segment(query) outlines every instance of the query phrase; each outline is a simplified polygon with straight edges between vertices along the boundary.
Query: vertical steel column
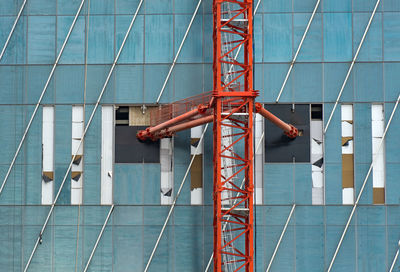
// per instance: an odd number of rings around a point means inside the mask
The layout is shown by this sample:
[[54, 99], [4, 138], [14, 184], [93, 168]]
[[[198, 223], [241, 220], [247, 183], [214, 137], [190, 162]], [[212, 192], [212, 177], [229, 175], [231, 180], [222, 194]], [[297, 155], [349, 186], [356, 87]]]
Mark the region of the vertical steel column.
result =
[[[253, 31], [252, 0], [213, 0], [213, 38], [214, 42], [213, 61], [214, 133], [214, 190], [213, 194], [214, 206], [214, 272], [227, 271], [223, 267], [234, 265], [234, 271], [244, 270], [253, 271], [253, 181], [253, 120], [254, 100], [258, 93], [253, 90], [253, 77], [252, 64], [253, 60], [252, 41]], [[241, 61], [236, 61], [235, 57], [243, 44], [244, 49]], [[240, 189], [240, 184], [235, 182], [241, 176], [245, 176], [244, 188]], [[229, 137], [232, 143], [226, 146], [224, 139]], [[234, 165], [226, 165], [221, 162], [227, 159]], [[231, 225], [226, 229], [221, 228], [225, 222]], [[232, 39], [226, 40], [227, 35], [232, 35]], [[231, 129], [230, 133], [226, 135], [226, 128]], [[232, 196], [236, 191], [237, 197]], [[227, 168], [234, 169], [227, 172]]]

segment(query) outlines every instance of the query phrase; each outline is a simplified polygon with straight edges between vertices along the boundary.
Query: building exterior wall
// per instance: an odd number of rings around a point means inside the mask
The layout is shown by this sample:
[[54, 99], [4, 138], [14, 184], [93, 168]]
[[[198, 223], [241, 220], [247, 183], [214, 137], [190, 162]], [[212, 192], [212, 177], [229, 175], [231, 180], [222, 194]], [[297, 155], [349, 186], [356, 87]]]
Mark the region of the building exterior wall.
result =
[[[400, 91], [400, 5], [397, 0], [382, 0], [377, 11], [324, 139], [325, 205], [312, 205], [312, 163], [263, 163], [263, 201], [255, 209], [256, 271], [265, 271], [293, 204], [297, 204], [270, 271], [325, 271], [328, 267], [352, 208], [342, 204], [341, 104], [354, 104], [354, 187], [357, 196], [372, 160], [371, 105], [377, 103], [384, 104], [386, 125]], [[71, 135], [72, 105], [85, 105], [85, 119], [87, 123], [140, 0], [87, 0], [81, 12], [5, 186], [0, 195], [0, 271], [23, 271], [51, 206], [41, 205], [42, 163], [42, 113], [44, 105], [55, 105], [54, 161], [54, 192], [58, 191], [71, 159]], [[110, 209], [110, 205], [101, 205], [101, 105], [138, 105], [155, 103], [196, 6], [196, 0], [146, 0], [142, 6], [84, 140], [83, 191], [83, 206], [71, 205], [71, 176], [67, 178], [47, 227], [30, 264], [29, 271], [62, 271], [83, 270]], [[28, 0], [0, 64], [0, 182], [4, 178], [80, 3], [76, 0]], [[326, 124], [376, 1], [372, 0], [323, 0], [319, 7], [279, 103], [308, 103], [323, 104], [324, 120]], [[114, 164], [112, 175], [114, 208], [89, 267], [89, 271], [143, 271], [170, 207], [160, 202], [160, 164], [156, 163]], [[388, 271], [399, 245], [400, 233], [400, 149], [399, 145], [400, 115], [397, 111], [386, 135], [385, 146], [385, 205], [373, 205], [373, 186], [371, 174], [337, 257], [332, 271]], [[260, 90], [259, 102], [274, 103], [315, 5], [316, 0], [261, 0], [254, 22], [255, 36], [255, 89]], [[190, 205], [190, 181], [186, 182], [151, 265], [149, 271], [204, 271], [212, 251], [212, 127], [206, 133], [204, 145], [203, 205]], [[212, 0], [204, 0], [196, 17], [160, 102], [167, 103], [211, 90], [212, 86]], [[174, 138], [173, 153], [174, 197], [190, 162], [190, 131], [183, 131]], [[0, 1], [0, 47], [4, 44], [23, 0]], [[393, 271], [400, 270], [399, 260]]]

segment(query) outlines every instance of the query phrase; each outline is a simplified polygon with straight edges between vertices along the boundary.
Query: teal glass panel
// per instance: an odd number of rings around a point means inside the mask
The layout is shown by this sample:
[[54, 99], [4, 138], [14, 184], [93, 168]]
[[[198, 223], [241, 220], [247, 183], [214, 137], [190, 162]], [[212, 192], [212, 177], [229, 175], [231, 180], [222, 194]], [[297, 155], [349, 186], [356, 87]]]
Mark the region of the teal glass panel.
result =
[[382, 226], [386, 225], [386, 208], [387, 207], [383, 206], [373, 205], [375, 206], [359, 206], [356, 211], [356, 216], [353, 218], [357, 220], [357, 225], [360, 226]]
[[[57, 15], [75, 15], [82, 1], [80, 0], [57, 0]], [[81, 15], [86, 14], [87, 14], [87, 3], [90, 1], [85, 1], [84, 5], [82, 8]]]
[[56, 21], [54, 16], [30, 16], [28, 20], [28, 28], [27, 51], [27, 59], [29, 64], [53, 64], [55, 59], [55, 31]]
[[357, 103], [353, 105], [354, 111], [354, 126], [353, 130], [357, 133], [354, 133], [354, 153], [355, 163], [363, 163], [370, 164], [372, 160], [372, 142], [371, 119], [371, 104], [367, 103]]
[[342, 164], [340, 163], [326, 163], [325, 166], [325, 203], [328, 204], [341, 204], [342, 202], [342, 176], [341, 178]]
[[[86, 92], [86, 103], [96, 103], [100, 95], [105, 83], [111, 67], [110, 65], [90, 65], [87, 67]], [[115, 72], [110, 77], [109, 81], [108, 81], [104, 92], [101, 98], [101, 103], [113, 103], [115, 94]]]
[[[386, 11], [400, 11], [400, 2], [396, 0], [386, 0], [380, 5], [383, 5], [383, 10]], [[400, 263], [399, 264], [400, 266]]]
[[270, 0], [263, 0], [262, 3], [263, 10], [265, 13], [276, 12], [292, 12], [292, 0], [284, 0], [280, 1]]
[[[26, 86], [24, 102], [31, 104], [36, 104], [39, 100], [44, 88], [48, 78], [52, 67], [49, 65], [42, 66], [42, 65], [38, 66], [26, 66], [25, 70], [27, 74], [26, 77]], [[55, 92], [54, 75], [48, 86], [42, 99], [41, 103], [46, 104], [54, 104]]]
[[115, 204], [143, 204], [143, 164], [115, 164], [114, 167], [113, 199]]
[[400, 185], [398, 181], [398, 178], [400, 174], [400, 163], [387, 163], [386, 166], [386, 185], [385, 183], [386, 188], [385, 203], [388, 204], [393, 204], [397, 205], [400, 204]]
[[143, 226], [125, 226], [113, 225], [113, 238], [112, 242], [113, 246], [113, 263], [118, 265], [113, 265], [113, 271], [123, 272], [127, 270], [137, 271], [141, 271], [144, 269], [145, 261], [143, 257]]
[[[126, 41], [123, 49], [119, 58], [118, 63], [144, 63], [144, 16], [138, 15], [136, 18], [132, 28]], [[132, 19], [132, 16], [125, 15], [116, 17], [116, 41], [115, 54], [117, 54], [121, 47], [123, 41], [127, 32]]]
[[144, 88], [143, 90], [144, 67], [141, 65], [118, 65], [115, 69], [115, 103], [144, 103]]
[[358, 226], [357, 231], [357, 238], [358, 242], [357, 253], [357, 265], [359, 270], [364, 271], [372, 272], [373, 271], [387, 271], [386, 262], [386, 231], [385, 227], [381, 226]]
[[[260, 99], [265, 98], [261, 101], [268, 103], [269, 102], [275, 102], [278, 97], [279, 93], [284, 81], [285, 77], [290, 66], [289, 64], [264, 64], [263, 70], [264, 74], [263, 81], [264, 79], [264, 87], [262, 91], [261, 89]], [[281, 102], [288, 102], [293, 101], [293, 73], [288, 79], [284, 89], [283, 90], [281, 96], [279, 100]]]
[[354, 68], [354, 87], [355, 101], [360, 102], [376, 102], [383, 101], [383, 67], [382, 63], [357, 63]]
[[[323, 63], [324, 77], [324, 102], [329, 102], [334, 103], [339, 95], [342, 85], [343, 84], [348, 71], [351, 65], [347, 63]], [[354, 98], [354, 69], [348, 79], [341, 96], [339, 101], [344, 102], [353, 102]]]
[[264, 14], [264, 33], [267, 33], [264, 36], [264, 61], [269, 62], [290, 62], [292, 59], [292, 16], [289, 14]]
[[[84, 63], [85, 53], [85, 17], [79, 17], [76, 22], [62, 54], [60, 60], [60, 64], [79, 64]], [[57, 57], [61, 50], [73, 21], [75, 16], [57, 16]]]
[[3, 80], [0, 80], [0, 90], [1, 88], [0, 97], [0, 104], [22, 104], [22, 99], [24, 94], [25, 68], [20, 66], [0, 66], [0, 78]]
[[173, 17], [170, 15], [147, 15], [145, 25], [145, 59], [146, 63], [171, 63], [173, 59]]
[[137, 206], [115, 206], [114, 209], [112, 216], [113, 216], [113, 225], [116, 226], [133, 226], [131, 225], [139, 226], [143, 225], [143, 207]]
[[351, 13], [325, 13], [324, 16], [323, 37], [324, 35], [324, 61], [350, 61], [352, 58], [352, 18]]
[[389, 62], [383, 64], [384, 74], [384, 89], [385, 101], [390, 102], [388, 101], [392, 102], [396, 101], [399, 95], [400, 85], [400, 77], [396, 76], [399, 74], [400, 70], [400, 63], [393, 62], [393, 63]]
[[[82, 252], [79, 252], [82, 241], [82, 233], [78, 233], [77, 230], [76, 221], [71, 221], [69, 225], [58, 225], [54, 227], [54, 248], [51, 250], [53, 251], [51, 255], [53, 263], [55, 269], [62, 271], [70, 271], [75, 269], [75, 267], [82, 269]], [[78, 241], [78, 256], [76, 255], [77, 245]], [[78, 234], [80, 236], [78, 239]]]
[[175, 271], [203, 271], [204, 269], [202, 261], [203, 257], [203, 252], [199, 249], [203, 248], [203, 226], [175, 226], [174, 245], [174, 250], [173, 248], [175, 263]]
[[[314, 0], [293, 0], [293, 12], [299, 12], [297, 13], [304, 12], [312, 12], [314, 9], [316, 5], [316, 1]], [[320, 12], [321, 10], [320, 6], [321, 6], [321, 2], [320, 5], [318, 9], [317, 12]]]
[[57, 1], [37, 0], [30, 0], [32, 1], [27, 1], [25, 9], [26, 9], [26, 13], [29, 15], [55, 15], [56, 13], [56, 9]]
[[[170, 65], [144, 65], [144, 99], [145, 103], [154, 103], [156, 102], [162, 88], [164, 82], [169, 70]], [[170, 78], [165, 88], [160, 100], [160, 103], [168, 103], [173, 102], [173, 82]]]
[[113, 15], [114, 13], [114, 1], [104, 0], [97, 0], [95, 1], [90, 1], [90, 13], [93, 14], [109, 15]]
[[[101, 196], [101, 182], [100, 173], [101, 171], [100, 164], [92, 164], [84, 163], [83, 184], [83, 200], [84, 204], [97, 204], [97, 206], [100, 202]], [[76, 182], [72, 180], [71, 182]]]
[[[26, 16], [21, 16], [18, 22], [10, 39], [0, 63], [5, 64], [22, 64], [26, 62], [26, 44], [27, 35], [26, 37], [27, 27], [27, 20]], [[5, 16], [0, 18], [0, 37], [1, 51], [4, 46], [13, 24], [16, 18], [14, 17]], [[9, 1], [10, 3], [16, 1]]]
[[109, 63], [113, 62], [114, 56], [114, 16], [93, 15], [95, 16], [91, 16], [90, 21], [88, 41], [88, 52], [87, 59], [88, 63], [92, 64], [105, 63]]
[[[288, 226], [286, 230], [285, 234], [282, 240], [278, 251], [271, 266], [271, 271], [295, 271], [295, 253], [296, 243], [294, 226]], [[282, 230], [284, 226], [283, 225], [279, 226], [266, 226], [265, 236], [265, 240], [270, 242], [266, 244], [266, 253], [265, 257], [269, 263], [278, 240], [281, 234]], [[265, 266], [262, 271], [266, 270]]]
[[[314, 18], [302, 45], [302, 47], [297, 58], [297, 61], [322, 61], [322, 47], [323, 49], [322, 40], [322, 15], [317, 13]], [[293, 17], [294, 31], [294, 53], [298, 48], [312, 14], [310, 13], [295, 13]]]
[[400, 42], [400, 37], [398, 34], [400, 30], [400, 13], [396, 12], [391, 13], [385, 13], [384, 16], [383, 30], [384, 32], [384, 61], [400, 61], [400, 48], [398, 45]]
[[311, 204], [312, 202], [312, 179], [311, 175], [312, 173], [311, 168], [311, 164], [296, 164], [295, 169], [295, 173], [293, 174], [295, 178], [295, 203], [300, 204]]
[[[63, 104], [71, 103], [72, 104], [84, 104], [84, 72], [85, 67], [81, 65], [60, 65], [55, 72], [56, 92], [55, 99], [56, 103]], [[70, 79], [73, 78], [73, 80]]]
[[[341, 115], [340, 104], [336, 109], [331, 120], [331, 122], [325, 134], [325, 156], [324, 161], [328, 163], [334, 163], [341, 164], [342, 160], [341, 135]], [[333, 104], [324, 104], [324, 123], [325, 127], [333, 109]]]
[[[85, 164], [101, 164], [101, 139], [100, 134], [101, 136], [101, 109], [102, 108], [98, 107], [93, 117], [89, 127], [86, 133], [84, 144], [84, 160]], [[89, 126], [89, 119], [94, 109], [94, 105], [87, 105], [85, 108], [85, 126]]]
[[306, 64], [296, 64], [292, 72], [293, 83], [294, 97], [294, 101], [299, 102], [318, 102], [322, 101], [323, 81], [322, 68], [322, 64], [312, 64], [308, 63]]
[[177, 64], [174, 69], [174, 76], [175, 90], [174, 101], [184, 99], [196, 95], [201, 94], [203, 90], [203, 66], [200, 64]]
[[[354, 171], [355, 177], [354, 182], [355, 180], [355, 197], [357, 197], [360, 192], [361, 188], [362, 185], [367, 175], [370, 165], [370, 163], [366, 164], [362, 163], [357, 163], [356, 162]], [[373, 202], [373, 191], [372, 193], [373, 178], [372, 171], [367, 181], [359, 202], [361, 204], [372, 204]]]
[[[183, 45], [179, 56], [177, 60], [179, 64], [180, 63], [201, 63], [203, 60], [203, 17], [198, 15], [193, 22]], [[175, 47], [174, 57], [176, 56], [179, 48], [182, 42], [190, 21], [191, 21], [192, 15], [175, 15], [174, 20], [174, 49]]]
[[352, 1], [344, 0], [326, 0], [322, 2], [324, 12], [351, 12], [352, 10]]
[[[116, 9], [116, 14], [127, 14], [132, 15], [135, 13], [140, 2], [140, 0], [117, 0], [115, 1]], [[139, 14], [143, 14], [145, 9], [143, 3], [140, 10], [139, 9]]]
[[188, 226], [192, 225], [201, 226], [203, 225], [203, 207], [201, 206], [176, 206], [174, 210], [174, 225], [184, 226]]
[[[174, 13], [177, 14], [183, 13], [186, 14], [193, 14], [198, 3], [198, 1], [193, 1], [179, 0], [175, 0], [174, 5]], [[204, 2], [206, 1], [202, 1], [200, 6], [199, 9], [198, 14], [201, 16], [203, 10]]]
[[[377, 2], [376, 0], [353, 0], [353, 11], [354, 13], [359, 12], [367, 12], [372, 13]], [[381, 11], [381, 7], [382, 7], [384, 1], [381, 1], [378, 6], [377, 11]]]
[[147, 0], [145, 7], [146, 14], [171, 14], [173, 9], [173, 1], [155, 0]]
[[[204, 58], [204, 62], [208, 63], [212, 63], [213, 61], [213, 43], [211, 42], [213, 39], [213, 28], [212, 24], [204, 23], [204, 28], [203, 26], [204, 32]], [[212, 17], [213, 18], [211, 14], [205, 14], [204, 17], [204, 22], [211, 22], [213, 21]], [[203, 5], [206, 6], [206, 4]]]
[[[356, 271], [356, 246], [356, 231], [354, 226], [349, 226], [344, 240], [338, 253], [332, 268], [333, 271]], [[341, 236], [345, 225], [332, 224], [334, 225], [327, 225], [325, 239], [326, 239], [325, 246], [325, 270], [328, 268]]]
[[[393, 163], [400, 163], [400, 153], [395, 151], [398, 147], [398, 140], [399, 136], [398, 132], [400, 128], [400, 115], [396, 110], [396, 112], [393, 116], [392, 121], [389, 128], [388, 129], [385, 139], [385, 143], [386, 153], [385, 151], [386, 158], [386, 162]], [[394, 108], [395, 103], [385, 103], [384, 106], [385, 106], [384, 110], [385, 114], [385, 125], [387, 125]]]
[[144, 194], [143, 199], [144, 197], [144, 204], [151, 204], [153, 205], [160, 204], [160, 191], [161, 169], [160, 164], [147, 163], [143, 163], [143, 182]]
[[[173, 238], [175, 233], [171, 227], [167, 226], [162, 237], [158, 246], [157, 250], [154, 255], [148, 271], [156, 272], [159, 271], [167, 271], [165, 272], [179, 271], [179, 269], [175, 270], [174, 267], [174, 259], [175, 251], [174, 247]], [[143, 256], [142, 261], [144, 267], [147, 263], [161, 229], [161, 226], [155, 226], [151, 225], [146, 227], [146, 231], [143, 232]], [[177, 261], [181, 262], [186, 256], [181, 254], [182, 260], [180, 257], [175, 263], [176, 266]], [[191, 242], [187, 242], [188, 245]]]
[[27, 204], [37, 204], [35, 205], [41, 204], [41, 201], [42, 171], [41, 165], [26, 165], [24, 166], [26, 173], [26, 177], [24, 181], [26, 185], [25, 194], [25, 201], [23, 201]]
[[[374, 18], [369, 29], [359, 53], [357, 60], [362, 61], [378, 61], [382, 60], [383, 49], [382, 22], [382, 13], [376, 13]], [[360, 43], [365, 30], [370, 18], [370, 13], [354, 13], [353, 16], [353, 55], [355, 55]]]
[[295, 164], [285, 164], [271, 163], [269, 164], [264, 164], [264, 204], [290, 204], [294, 203], [294, 184], [295, 180], [293, 175], [295, 170]]
[[304, 226], [300, 225], [296, 225], [296, 271], [324, 271], [324, 256], [325, 232], [323, 226], [313, 226], [308, 224]]
[[253, 25], [253, 34], [254, 32], [253, 39], [253, 44], [254, 42], [253, 51], [253, 58], [256, 63], [258, 62], [262, 62], [263, 60], [263, 40], [264, 42], [263, 34], [264, 36], [263, 29], [263, 15], [261, 14], [257, 14], [254, 16]]
[[0, 4], [0, 15], [9, 15], [16, 16], [21, 6], [23, 1], [21, 0], [17, 0], [19, 1], [1, 1]]

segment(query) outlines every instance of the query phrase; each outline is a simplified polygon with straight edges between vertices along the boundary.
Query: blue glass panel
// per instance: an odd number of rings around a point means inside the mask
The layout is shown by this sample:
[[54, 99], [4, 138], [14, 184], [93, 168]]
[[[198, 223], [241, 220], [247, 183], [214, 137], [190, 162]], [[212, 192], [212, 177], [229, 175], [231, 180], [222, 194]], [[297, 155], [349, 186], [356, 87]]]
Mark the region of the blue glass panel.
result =
[[[204, 62], [211, 63], [213, 62], [213, 42], [212, 44], [213, 38], [213, 28], [212, 24], [208, 23], [204, 23], [204, 50]], [[212, 22], [213, 18], [212, 15], [208, 14], [204, 15], [204, 22]]]
[[358, 248], [357, 249], [357, 257], [358, 267], [359, 271], [386, 271], [386, 231], [385, 227], [381, 226], [358, 226], [357, 231]]
[[[60, 63], [79, 64], [84, 62], [85, 50], [85, 18], [80, 16], [77, 20], [65, 47], [60, 60]], [[58, 55], [65, 40], [68, 32], [75, 17], [71, 16], [57, 16], [57, 55]]]
[[384, 60], [389, 61], [400, 61], [400, 48], [398, 45], [400, 42], [400, 37], [398, 34], [400, 30], [400, 13], [396, 12], [391, 13], [384, 13], [384, 23], [383, 27], [384, 35]]
[[261, 14], [257, 14], [254, 16], [253, 25], [253, 34], [254, 32], [253, 39], [253, 44], [254, 42], [253, 50], [254, 50], [253, 54], [253, 58], [255, 62], [262, 62], [263, 60], [263, 39], [264, 41], [263, 34], [263, 15]]
[[69, 164], [71, 160], [71, 146], [72, 138], [71, 140], [72, 134], [72, 110], [71, 105], [56, 105], [55, 108], [55, 154], [54, 158], [55, 160], [55, 164]]
[[[89, 127], [86, 134], [84, 144], [84, 162], [90, 164], [101, 164], [101, 136], [100, 138], [101, 132], [101, 109], [98, 107], [93, 117]], [[93, 105], [87, 105], [85, 108], [85, 126], [89, 126], [88, 122], [91, 115], [93, 111], [94, 107]]]
[[[1, 60], [2, 65], [7, 63], [12, 64], [16, 63], [20, 64], [26, 62], [26, 39], [27, 20], [25, 16], [21, 16], [11, 37]], [[0, 17], [0, 37], [1, 51], [11, 30], [13, 24], [15, 20], [15, 17]]]
[[[322, 61], [322, 18], [321, 14], [316, 14], [311, 25], [298, 56], [296, 61]], [[311, 15], [310, 13], [304, 14], [296, 13], [298, 14], [294, 14], [293, 20], [294, 28], [294, 53], [297, 50], [304, 33], [309, 21]]]
[[175, 244], [174, 254], [175, 258], [175, 271], [202, 271], [204, 270], [202, 261], [203, 257], [203, 251], [201, 250], [203, 247], [203, 226], [175, 226]]
[[[294, 227], [289, 225], [282, 240], [278, 251], [273, 262], [271, 267], [271, 271], [295, 271], [295, 252], [296, 244]], [[265, 233], [265, 240], [269, 241], [266, 245], [266, 252], [265, 257], [269, 263], [269, 261], [271, 258], [272, 254], [283, 229], [283, 226], [267, 226]], [[261, 270], [265, 271], [266, 267]]]
[[[26, 97], [24, 101], [25, 103], [34, 104], [38, 102], [51, 70], [51, 66], [27, 66], [26, 69], [27, 74], [26, 83]], [[54, 75], [46, 90], [41, 102], [44, 104], [50, 104], [54, 103], [54, 94], [55, 90], [54, 85]]]
[[[82, 1], [80, 0], [57, 0], [57, 15], [75, 15]], [[83, 14], [87, 14], [87, 3], [90, 1], [86, 1], [83, 6], [80, 14], [83, 15]]]
[[[64, 104], [70, 103], [83, 104], [84, 100], [84, 66], [68, 65], [62, 65], [57, 68], [55, 73], [56, 81], [56, 95], [55, 99], [57, 103]], [[73, 78], [73, 80], [70, 79]]]
[[294, 201], [294, 179], [293, 175], [295, 170], [294, 168], [294, 164], [280, 164], [275, 163], [271, 164], [264, 164], [264, 204], [292, 204]]
[[292, 12], [292, 0], [284, 0], [280, 1], [270, 0], [263, 0], [263, 2], [261, 6], [258, 8], [262, 8], [263, 6], [263, 10], [265, 13], [274, 12]]
[[[73, 225], [77, 221], [71, 221], [69, 226], [54, 226], [54, 245], [52, 257], [54, 264], [54, 268], [61, 271], [70, 271], [75, 269], [75, 265], [82, 265], [82, 262], [79, 257], [76, 259], [77, 239], [78, 238], [77, 227]], [[81, 236], [79, 240], [82, 240]]]
[[[96, 103], [100, 95], [105, 82], [111, 68], [111, 66], [107, 65], [91, 65], [87, 67], [87, 77], [86, 82], [87, 80], [86, 91], [86, 103]], [[110, 78], [108, 82], [105, 90], [101, 99], [101, 103], [113, 103], [115, 94], [115, 73], [113, 73]]]
[[143, 226], [113, 226], [113, 253], [114, 263], [118, 264], [113, 266], [113, 271], [123, 272], [127, 270], [138, 271], [142, 271], [144, 268], [144, 264], [143, 251]]
[[144, 163], [143, 166], [144, 175], [143, 173], [144, 200], [144, 204], [160, 204], [160, 179], [161, 171], [160, 164], [150, 163]]
[[[326, 215], [326, 225], [333, 226], [345, 226], [350, 215], [352, 208], [352, 206], [344, 205], [339, 205], [337, 206], [327, 206], [325, 207]], [[355, 226], [355, 222], [354, 217], [350, 224], [351, 226]]]
[[[324, 160], [328, 163], [334, 163], [341, 164], [342, 160], [341, 135], [341, 117], [340, 104], [336, 109], [334, 113], [329, 126], [326, 132], [325, 137], [325, 156]], [[329, 117], [333, 109], [333, 104], [324, 104], [324, 122], [326, 127]]]
[[[400, 2], [396, 0], [385, 0], [383, 3], [383, 7], [384, 11], [400, 11]], [[400, 263], [399, 264], [400, 266]]]
[[322, 101], [323, 80], [322, 73], [322, 64], [296, 64], [292, 72], [294, 95], [294, 101], [299, 102], [318, 102]]
[[324, 12], [351, 12], [352, 10], [352, 2], [347, 0], [326, 0], [322, 2], [323, 6]]
[[174, 73], [175, 81], [174, 79], [175, 86], [175, 90], [174, 101], [179, 100], [193, 96], [202, 93], [203, 89], [203, 66], [200, 64], [177, 64], [174, 69]]
[[[164, 82], [169, 70], [169, 65], [144, 65], [144, 99], [145, 103], [155, 103], [157, 99], [162, 88]], [[169, 103], [173, 101], [173, 89], [172, 91], [173, 82], [170, 78], [165, 88], [160, 100], [160, 103]]]
[[326, 13], [324, 16], [324, 61], [350, 61], [352, 58], [352, 18], [351, 13]]
[[324, 248], [325, 240], [324, 233], [324, 226], [309, 226], [311, 225], [302, 226], [296, 225], [296, 271], [324, 271]]
[[27, 1], [26, 6], [26, 13], [30, 15], [55, 15], [56, 13], [56, 7], [57, 1], [37, 0], [30, 0], [32, 1]]
[[24, 67], [18, 66], [0, 66], [0, 78], [3, 80], [0, 80], [0, 90], [1, 88], [0, 97], [0, 104], [22, 104], [22, 100], [24, 87], [24, 73], [25, 75]]
[[42, 171], [41, 165], [26, 165], [25, 167], [26, 175], [25, 182], [26, 186], [25, 193], [25, 203], [28, 204], [35, 204], [37, 205], [41, 203], [41, 193]]
[[[144, 63], [144, 16], [138, 15], [135, 21], [119, 58], [118, 63]], [[117, 54], [120, 49], [123, 40], [125, 36], [133, 16], [117, 16], [116, 19], [116, 43], [115, 54]]]
[[[383, 47], [382, 26], [382, 15], [379, 13], [377, 13], [374, 18], [372, 22], [363, 44], [360, 50], [357, 60], [360, 61], [375, 61], [382, 60]], [[370, 18], [370, 13], [353, 13], [353, 24], [354, 22], [353, 31], [353, 54], [355, 54], [361, 41], [363, 35], [368, 22]]]
[[145, 51], [145, 61], [148, 63], [168, 63], [172, 62], [173, 58], [173, 17], [170, 15], [146, 15], [145, 32], [145, 42], [146, 46]]
[[[98, 204], [100, 203], [101, 195], [100, 190], [101, 192], [101, 183], [100, 174], [101, 170], [100, 168], [100, 164], [92, 164], [84, 163], [83, 187], [83, 200], [84, 204]], [[70, 181], [73, 182], [75, 181]]]
[[0, 4], [0, 15], [13, 15], [13, 16], [17, 15], [18, 12], [22, 4], [22, 1], [20, 0], [18, 1], [1, 1]]
[[[140, 2], [140, 0], [116, 0], [116, 14], [127, 14], [132, 15], [135, 13]], [[143, 14], [144, 12], [144, 4], [142, 4], [140, 11], [139, 9], [139, 14]]]
[[354, 80], [355, 100], [361, 102], [374, 102], [383, 101], [383, 67], [382, 63], [357, 63], [354, 68]]
[[[388, 129], [385, 140], [386, 154], [386, 161], [392, 163], [400, 163], [400, 154], [398, 151], [397, 153], [399, 134], [398, 134], [400, 127], [400, 116], [399, 112], [395, 111], [397, 112], [393, 115], [393, 118], [389, 128]], [[387, 124], [392, 113], [394, 108], [394, 103], [385, 103], [385, 124]]]
[[[349, 226], [344, 240], [338, 253], [332, 268], [333, 271], [356, 271], [356, 240], [355, 236], [356, 231], [354, 226]], [[326, 230], [325, 255], [326, 255], [325, 262], [325, 267], [327, 268], [331, 261], [343, 231], [344, 226], [341, 225], [337, 226], [336, 224], [326, 226]]]
[[177, 206], [174, 210], [174, 225], [199, 225], [199, 226], [203, 225], [203, 207], [201, 206]]
[[322, 206], [297, 206], [296, 209], [294, 216], [295, 216], [295, 221], [296, 225], [305, 226], [323, 226], [325, 222], [325, 216], [324, 212], [325, 208]]
[[354, 145], [355, 163], [365, 163], [370, 164], [372, 159], [372, 143], [371, 120], [371, 104], [356, 103], [354, 106]]
[[143, 164], [115, 164], [114, 167], [113, 199], [115, 204], [143, 204]]
[[88, 63], [92, 64], [99, 63], [111, 63], [114, 58], [114, 16], [104, 16], [96, 15], [91, 17], [90, 24], [90, 28], [88, 40]]
[[302, 204], [311, 204], [312, 202], [312, 189], [311, 164], [297, 164], [296, 163], [294, 177], [295, 175], [295, 203]]
[[[335, 102], [338, 96], [350, 65], [351, 64], [345, 63], [324, 63], [324, 102]], [[348, 79], [339, 101], [346, 102], [353, 102], [354, 96], [353, 91], [354, 93], [354, 69]]]
[[[355, 177], [354, 182], [355, 180], [355, 196], [357, 197], [360, 191], [362, 185], [367, 175], [370, 164], [361, 164], [357, 163], [356, 162], [354, 171]], [[371, 172], [359, 202], [361, 204], [371, 204], [373, 203], [372, 182], [372, 172]]]
[[386, 223], [386, 207], [384, 206], [359, 206], [356, 211], [357, 216], [353, 218], [357, 219], [357, 225], [369, 226], [374, 225], [379, 225], [384, 226]]
[[155, 0], [147, 0], [145, 6], [146, 14], [170, 14], [172, 13], [173, 1]]
[[[353, 12], [367, 12], [371, 13], [373, 11], [375, 6], [377, 2], [376, 0], [353, 0]], [[377, 11], [380, 11], [383, 4], [383, 0], [379, 5], [377, 9]]]
[[[278, 96], [280, 90], [283, 84], [285, 77], [290, 66], [289, 64], [264, 64], [264, 78], [263, 76], [264, 84], [264, 88], [260, 93], [260, 98], [264, 102], [275, 102]], [[282, 93], [279, 102], [288, 102], [293, 101], [293, 73], [289, 78]]]
[[400, 72], [400, 63], [384, 63], [384, 80], [385, 84], [384, 85], [385, 101], [396, 101], [399, 95], [400, 85], [400, 77], [398, 77], [398, 76]]
[[325, 193], [326, 191], [325, 199], [325, 203], [328, 204], [341, 204], [342, 202], [342, 177], [341, 179], [342, 164], [340, 163], [326, 163], [325, 166]]
[[[167, 226], [161, 239], [150, 266], [149, 265], [149, 270], [154, 272], [159, 271], [163, 271], [170, 272], [175, 271], [173, 266], [174, 262], [173, 257], [176, 253], [175, 253], [173, 240], [174, 234], [172, 228]], [[160, 226], [146, 226], [146, 230], [143, 234], [143, 266], [146, 265], [152, 251], [155, 243], [160, 232], [161, 228]], [[182, 261], [182, 259], [178, 259], [180, 260], [178, 262]]]
[[110, 15], [114, 14], [114, 1], [104, 0], [98, 0], [94, 1], [90, 1], [90, 13], [93, 14]]
[[114, 226], [120, 226], [139, 225], [137, 226], [143, 225], [143, 207], [137, 206], [115, 206], [113, 213], [113, 222]]
[[[203, 18], [197, 15], [191, 27], [181, 50], [179, 57], [177, 61], [180, 63], [198, 63], [202, 62], [203, 58]], [[174, 57], [176, 56], [177, 52], [185, 34], [190, 21], [193, 15], [175, 15], [175, 20], [174, 25], [175, 29], [174, 40], [174, 49], [175, 47]]]
[[54, 62], [55, 58], [55, 26], [56, 24], [54, 16], [30, 16], [28, 22], [28, 41], [27, 43], [28, 63], [33, 64], [49, 64]]
[[144, 67], [141, 65], [118, 65], [115, 69], [115, 103], [139, 103], [144, 102], [143, 83], [143, 77], [144, 79], [143, 71]]
[[387, 163], [386, 166], [386, 190], [385, 203], [388, 204], [396, 204], [396, 205], [400, 204], [400, 183], [398, 182], [398, 178], [400, 174], [400, 164], [398, 163]]
[[291, 14], [264, 14], [264, 61], [269, 62], [287, 62], [291, 61], [292, 57], [292, 18]]
[[[314, 10], [316, 3], [316, 1], [312, 0], [293, 0], [293, 11], [296, 12], [311, 12]], [[320, 12], [321, 8], [320, 9], [321, 4], [321, 2], [317, 11], [318, 12]]]

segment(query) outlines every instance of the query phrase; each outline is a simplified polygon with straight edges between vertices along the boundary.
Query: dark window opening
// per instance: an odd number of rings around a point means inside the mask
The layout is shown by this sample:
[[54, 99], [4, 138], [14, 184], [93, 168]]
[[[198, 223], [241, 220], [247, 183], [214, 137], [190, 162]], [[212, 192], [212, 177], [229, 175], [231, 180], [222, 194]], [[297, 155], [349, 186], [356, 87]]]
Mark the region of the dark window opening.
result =
[[282, 120], [294, 126], [300, 131], [302, 135], [294, 139], [290, 139], [284, 134], [282, 130], [266, 119], [265, 122], [265, 162], [270, 163], [280, 163], [303, 162], [310, 162], [310, 104], [295, 104], [294, 107], [290, 104], [272, 104], [270, 105], [266, 104], [265, 108]]
[[160, 145], [159, 141], [149, 141], [143, 142], [138, 140], [136, 136], [137, 132], [148, 127], [148, 112], [143, 114], [139, 107], [120, 106], [116, 110], [115, 143], [115, 163], [160, 163]]
[[321, 120], [323, 119], [323, 115], [322, 104], [312, 104], [311, 107], [311, 120]]

